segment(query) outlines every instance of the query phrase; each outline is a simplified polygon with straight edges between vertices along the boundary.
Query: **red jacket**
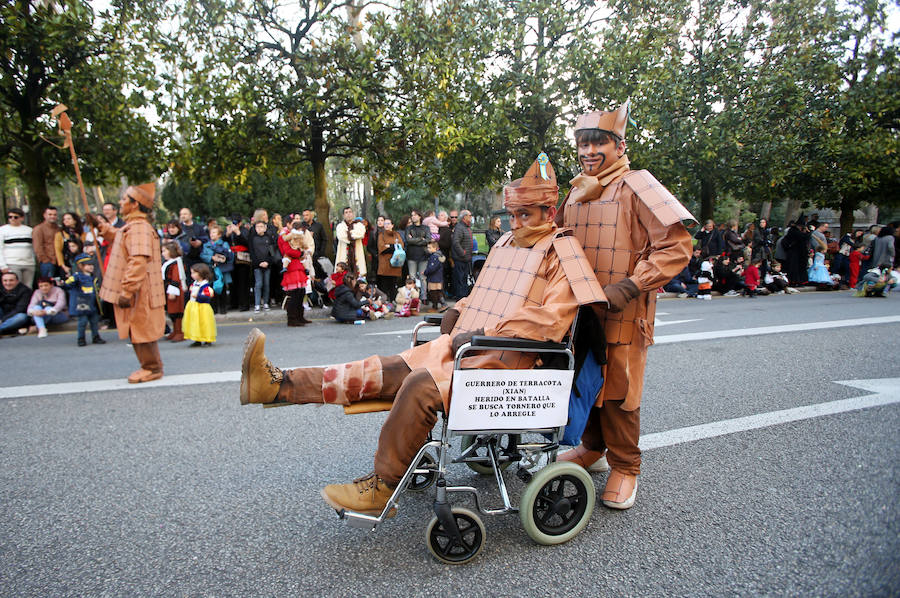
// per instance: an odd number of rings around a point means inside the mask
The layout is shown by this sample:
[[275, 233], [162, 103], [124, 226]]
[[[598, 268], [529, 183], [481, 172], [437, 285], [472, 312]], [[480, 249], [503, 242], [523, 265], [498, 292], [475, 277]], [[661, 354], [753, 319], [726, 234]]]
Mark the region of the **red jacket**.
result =
[[759, 271], [757, 267], [751, 264], [745, 269], [744, 274], [744, 280], [745, 284], [749, 289], [754, 290], [758, 287], [760, 280], [760, 276]]
[[289, 243], [284, 240], [282, 236], [278, 236], [277, 243], [282, 256], [291, 258], [291, 260], [282, 276], [281, 284], [284, 290], [290, 290], [305, 287], [307, 282], [307, 274], [302, 262], [302, 250], [292, 248]]

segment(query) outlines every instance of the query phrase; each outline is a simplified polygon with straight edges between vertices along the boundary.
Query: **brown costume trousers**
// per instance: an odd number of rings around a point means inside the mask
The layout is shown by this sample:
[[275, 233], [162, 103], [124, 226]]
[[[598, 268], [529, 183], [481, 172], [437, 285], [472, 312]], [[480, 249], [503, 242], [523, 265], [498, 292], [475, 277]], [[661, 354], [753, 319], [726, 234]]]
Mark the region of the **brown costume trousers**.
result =
[[162, 372], [163, 366], [157, 340], [149, 343], [140, 343], [132, 342], [133, 348], [139, 363], [142, 369], [155, 373]]
[[[365, 396], [362, 400], [369, 399], [393, 400], [393, 404], [381, 431], [374, 461], [376, 474], [390, 486], [395, 486], [400, 480], [437, 421], [437, 413], [443, 410], [442, 398], [430, 374], [423, 367], [411, 371], [400, 356], [380, 357], [383, 382], [381, 388], [373, 390], [370, 396]], [[285, 371], [276, 400], [300, 404], [324, 402], [322, 386], [324, 368], [301, 368]]]
[[586, 448], [596, 451], [606, 450], [610, 467], [631, 475], [640, 475], [641, 453], [638, 444], [640, 433], [640, 408], [629, 411], [623, 409], [624, 400], [605, 400], [601, 407], [592, 407], [581, 441]]

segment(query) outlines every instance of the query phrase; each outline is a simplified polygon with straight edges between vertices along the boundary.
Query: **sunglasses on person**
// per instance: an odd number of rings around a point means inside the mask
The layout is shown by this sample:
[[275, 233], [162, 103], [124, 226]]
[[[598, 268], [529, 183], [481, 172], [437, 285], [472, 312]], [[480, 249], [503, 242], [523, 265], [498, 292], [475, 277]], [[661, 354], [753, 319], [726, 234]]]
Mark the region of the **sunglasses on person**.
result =
[[7, 217], [8, 219], [12, 218], [16, 219], [20, 219], [22, 217], [17, 214], [8, 214]]

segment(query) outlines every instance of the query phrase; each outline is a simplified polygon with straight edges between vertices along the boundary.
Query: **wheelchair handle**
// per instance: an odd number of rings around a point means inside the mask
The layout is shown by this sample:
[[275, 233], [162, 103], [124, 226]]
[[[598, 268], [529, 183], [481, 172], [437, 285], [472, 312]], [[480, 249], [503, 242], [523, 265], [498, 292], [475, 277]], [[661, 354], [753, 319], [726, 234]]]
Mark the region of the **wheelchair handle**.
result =
[[533, 352], [550, 351], [565, 351], [568, 346], [564, 343], [559, 343], [551, 341], [540, 341], [528, 339], [501, 337], [473, 336], [470, 344], [473, 349], [513, 349], [521, 351]]

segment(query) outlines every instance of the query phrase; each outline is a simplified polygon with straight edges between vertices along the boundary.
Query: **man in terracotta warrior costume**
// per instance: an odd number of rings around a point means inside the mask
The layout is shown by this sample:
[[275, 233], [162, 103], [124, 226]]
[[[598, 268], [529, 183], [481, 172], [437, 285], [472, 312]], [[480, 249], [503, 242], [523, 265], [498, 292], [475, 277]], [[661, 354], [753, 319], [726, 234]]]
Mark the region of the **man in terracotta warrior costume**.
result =
[[624, 138], [628, 112], [628, 102], [616, 110], [592, 112], [578, 117], [574, 133], [582, 172], [572, 180], [572, 187], [556, 218], [558, 225], [572, 228], [607, 295], [608, 307], [593, 306], [605, 330], [608, 354], [604, 374], [605, 382], [597, 397], [579, 446], [560, 455], [559, 460], [575, 462], [592, 471], [611, 471], [601, 498], [606, 507], [629, 509], [635, 500], [641, 455], [638, 445], [640, 430], [639, 410], [642, 394], [647, 348], [652, 342], [657, 289], [675, 277], [689, 262], [692, 251], [691, 237], [682, 221], [696, 222], [692, 215], [646, 170], [630, 171]]
[[91, 213], [85, 216], [86, 223], [99, 229], [100, 234], [111, 243], [111, 254], [100, 292], [100, 298], [113, 304], [116, 323], [120, 339], [130, 339], [140, 365], [139, 369], [128, 376], [128, 383], [140, 383], [162, 378], [163, 366], [157, 343], [165, 329], [165, 299], [161, 269], [161, 256], [158, 236], [149, 219], [154, 204], [155, 183], [127, 187], [119, 201], [120, 213], [125, 222], [123, 228], [117, 228], [97, 219]]
[[[391, 409], [381, 431], [372, 474], [348, 484], [333, 484], [323, 488], [323, 497], [333, 508], [375, 514], [380, 512], [436, 422], [438, 412], [448, 409], [453, 360], [456, 350], [475, 335], [524, 338], [560, 342], [569, 329], [579, 306], [606, 300], [579, 246], [568, 231], [559, 230], [554, 223], [558, 190], [552, 168], [543, 154], [523, 177], [504, 188], [505, 204], [510, 214], [511, 231], [499, 239], [490, 254], [471, 294], [445, 313], [439, 338], [394, 356], [373, 356], [364, 360], [325, 368], [305, 368], [283, 371], [272, 365], [264, 355], [264, 335], [258, 330], [251, 331], [244, 349], [240, 395], [241, 403], [330, 403], [343, 405], [347, 413]], [[513, 352], [489, 351], [465, 359], [466, 367], [496, 368], [531, 368], [538, 356]]]

